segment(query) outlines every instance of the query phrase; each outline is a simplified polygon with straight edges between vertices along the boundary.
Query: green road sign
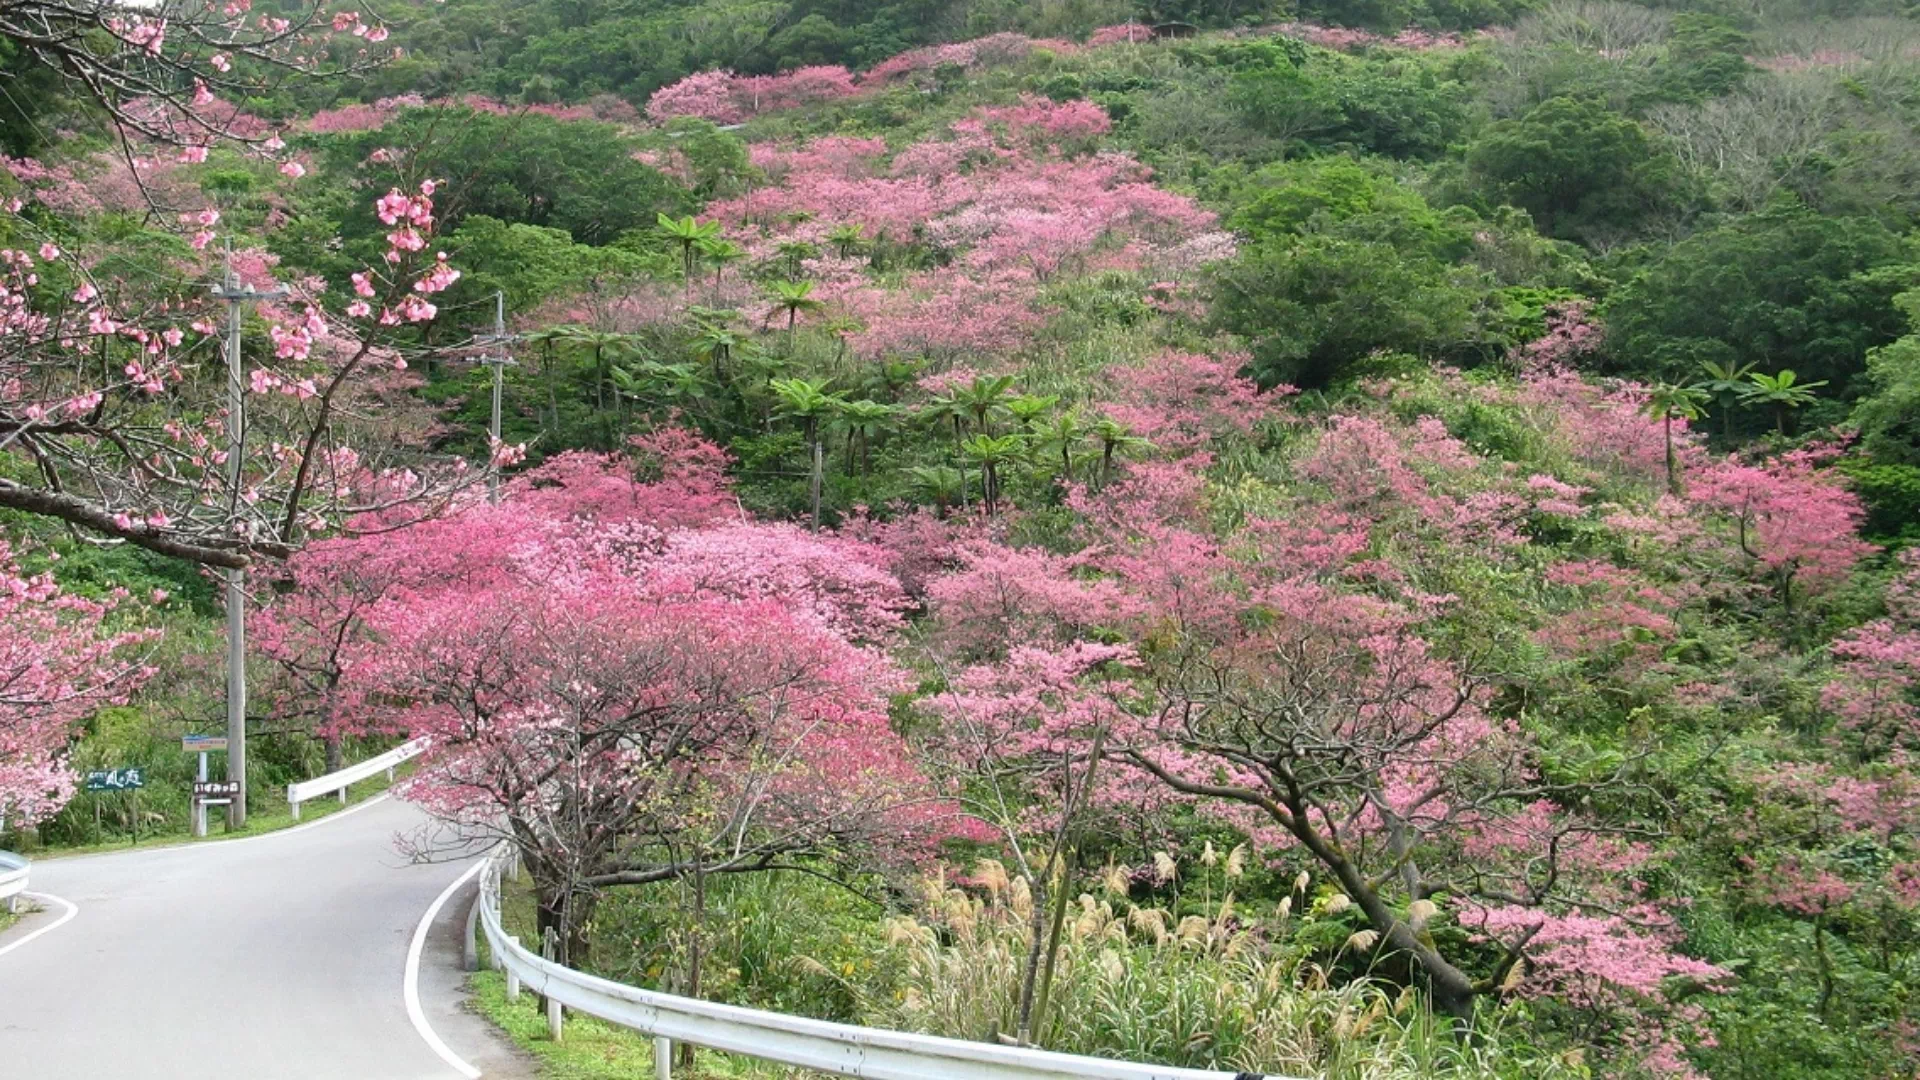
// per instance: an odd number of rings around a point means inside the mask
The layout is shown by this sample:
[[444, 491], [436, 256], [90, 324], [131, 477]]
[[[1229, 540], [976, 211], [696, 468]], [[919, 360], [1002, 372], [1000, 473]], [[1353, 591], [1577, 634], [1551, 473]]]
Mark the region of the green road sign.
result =
[[107, 770], [91, 770], [85, 777], [85, 789], [92, 791], [117, 791], [144, 788], [144, 769], [139, 767], [130, 768]]

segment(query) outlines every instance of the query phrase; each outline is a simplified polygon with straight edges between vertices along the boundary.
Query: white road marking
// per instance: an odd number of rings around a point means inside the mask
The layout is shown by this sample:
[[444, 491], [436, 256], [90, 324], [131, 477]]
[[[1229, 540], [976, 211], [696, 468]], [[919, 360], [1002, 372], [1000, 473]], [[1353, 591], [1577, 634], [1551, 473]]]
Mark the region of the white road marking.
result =
[[324, 826], [362, 811], [391, 798], [390, 793], [383, 792], [348, 808], [299, 825], [249, 836], [229, 838], [215, 836], [197, 839], [183, 839], [176, 842], [144, 847], [132, 847], [111, 851], [98, 851], [75, 855], [50, 854], [40, 861], [51, 864], [115, 858], [133, 855], [190, 850], [221, 850], [248, 843], [272, 840]]
[[352, 815], [390, 798], [390, 793], [384, 792], [344, 809], [306, 823], [253, 836], [183, 845], [198, 848], [216, 848], [288, 836], [319, 827]]
[[482, 1075], [481, 1071], [457, 1055], [432, 1029], [421, 1006], [418, 985], [419, 968], [429, 929], [446, 902], [464, 885], [482, 870], [486, 862], [482, 859], [477, 861], [439, 894], [422, 916], [413, 934], [406, 959], [403, 983], [403, 995], [409, 1019], [420, 1036], [441, 1059], [469, 1080], [478, 1080]]
[[47, 893], [27, 892], [22, 894], [42, 900], [51, 901], [65, 907], [65, 913], [49, 925], [39, 928], [0, 948], [0, 957], [41, 936], [54, 930], [76, 917], [79, 911], [78, 906], [63, 898]]

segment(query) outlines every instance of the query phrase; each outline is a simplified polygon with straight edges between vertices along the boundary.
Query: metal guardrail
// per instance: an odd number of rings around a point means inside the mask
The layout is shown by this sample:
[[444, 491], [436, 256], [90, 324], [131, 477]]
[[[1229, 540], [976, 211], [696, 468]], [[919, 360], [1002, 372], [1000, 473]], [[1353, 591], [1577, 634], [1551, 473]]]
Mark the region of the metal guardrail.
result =
[[18, 897], [27, 888], [30, 862], [26, 857], [10, 852], [0, 851], [0, 900], [4, 900], [6, 909], [9, 913], [17, 911]]
[[516, 1000], [523, 987], [546, 997], [549, 1033], [557, 1042], [562, 1034], [563, 1006], [653, 1037], [657, 1080], [669, 1080], [673, 1043], [682, 1042], [838, 1076], [885, 1080], [1134, 1080], [1261, 1080], [1258, 1074], [1159, 1066], [855, 1026], [727, 1005], [650, 991], [577, 972], [529, 951], [503, 929], [500, 917], [500, 876], [514, 857], [509, 848], [491, 856], [481, 875], [476, 920], [489, 945], [493, 967], [506, 971], [508, 1000]]
[[318, 796], [337, 791], [341, 803], [347, 802], [347, 786], [382, 771], [392, 780], [394, 767], [416, 756], [426, 748], [428, 741], [424, 737], [411, 741], [368, 760], [313, 779], [289, 785], [287, 795], [293, 818], [299, 820], [301, 804]]

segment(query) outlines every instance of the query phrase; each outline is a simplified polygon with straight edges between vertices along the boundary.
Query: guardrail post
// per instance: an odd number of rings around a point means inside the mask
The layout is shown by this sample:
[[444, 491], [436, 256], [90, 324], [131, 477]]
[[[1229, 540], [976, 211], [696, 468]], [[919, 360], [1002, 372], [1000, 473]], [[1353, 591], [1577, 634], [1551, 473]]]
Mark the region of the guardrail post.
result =
[[655, 1036], [653, 1050], [654, 1063], [656, 1071], [656, 1080], [670, 1080], [672, 1051], [672, 1044], [670, 1039], [663, 1037]]
[[[499, 925], [500, 910], [498, 869], [497, 865], [486, 874], [491, 879], [491, 888], [482, 894], [480, 902], [487, 906], [487, 911], [493, 915], [495, 925]], [[506, 970], [505, 950], [494, 947], [492, 939], [489, 935], [489, 959], [494, 970]]]
[[[545, 994], [545, 999], [547, 1023], [550, 1037], [556, 1043], [562, 1041], [562, 1026], [563, 1016], [561, 1003], [550, 994]], [[557, 952], [557, 934], [552, 927], [548, 926], [543, 933], [542, 957], [550, 962], [555, 961]]]
[[483, 871], [482, 881], [477, 889], [473, 900], [468, 910], [463, 941], [463, 970], [470, 972], [479, 971], [477, 933], [479, 916], [485, 896], [484, 875]]
[[[520, 981], [517, 974], [511, 965], [507, 965], [506, 969], [507, 989], [507, 1001], [516, 1003], [520, 995]], [[507, 940], [515, 946], [519, 945], [519, 939], [514, 936], [509, 936]]]
[[338, 794], [339, 800], [343, 807], [348, 803], [348, 788], [344, 786], [339, 789]]
[[290, 799], [291, 816], [294, 821], [299, 821], [301, 816], [301, 803]]

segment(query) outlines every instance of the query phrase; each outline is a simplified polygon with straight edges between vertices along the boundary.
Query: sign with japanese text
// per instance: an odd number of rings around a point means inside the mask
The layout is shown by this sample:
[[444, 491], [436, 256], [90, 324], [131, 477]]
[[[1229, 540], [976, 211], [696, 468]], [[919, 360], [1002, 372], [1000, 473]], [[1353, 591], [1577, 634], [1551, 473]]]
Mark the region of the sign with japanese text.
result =
[[88, 791], [116, 791], [143, 788], [145, 784], [144, 777], [144, 769], [139, 767], [107, 770], [91, 770], [86, 775], [84, 785]]

